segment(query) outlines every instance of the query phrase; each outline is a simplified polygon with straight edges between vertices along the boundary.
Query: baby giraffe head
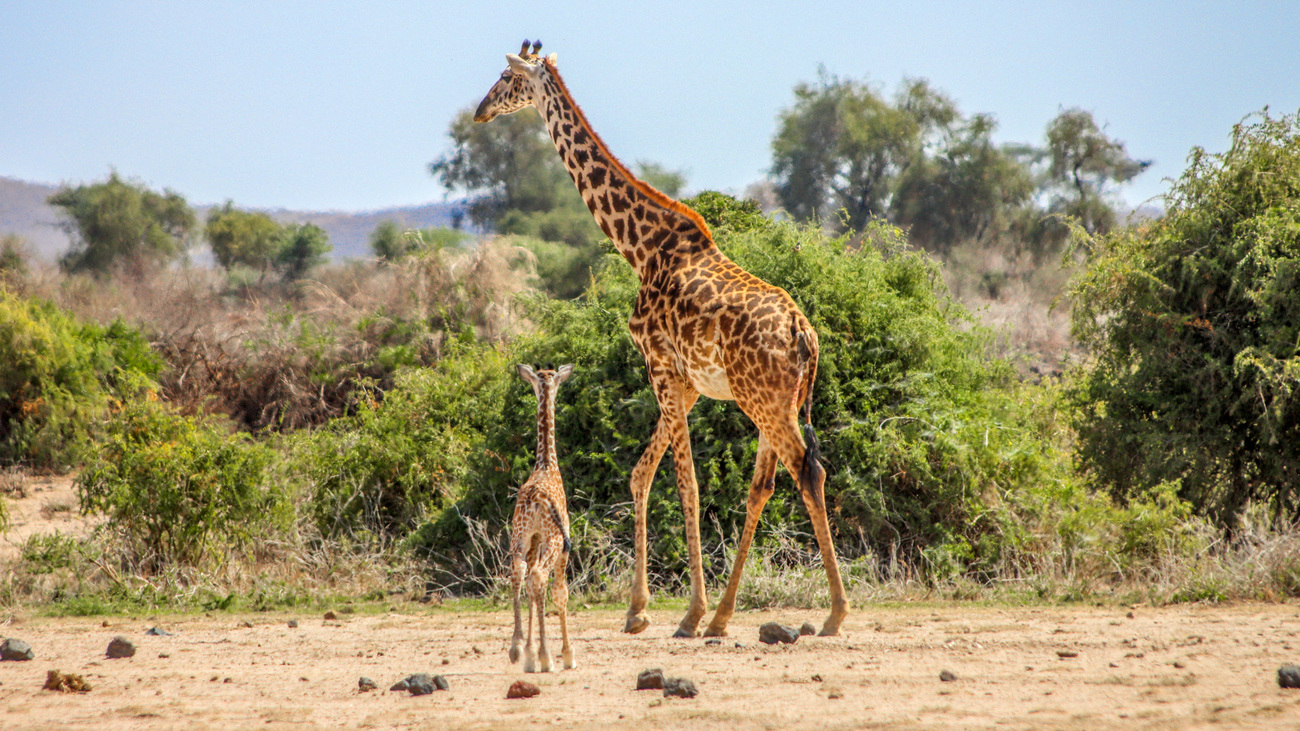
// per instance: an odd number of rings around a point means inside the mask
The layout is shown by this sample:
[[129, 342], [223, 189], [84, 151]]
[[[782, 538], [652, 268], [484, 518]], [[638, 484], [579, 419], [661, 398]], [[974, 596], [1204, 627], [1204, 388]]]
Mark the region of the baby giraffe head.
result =
[[540, 401], [544, 392], [553, 394], [563, 382], [569, 378], [573, 370], [573, 364], [562, 365], [558, 368], [540, 367], [535, 370], [531, 365], [519, 364], [517, 370], [520, 376], [532, 385], [535, 394]]
[[[540, 76], [545, 63], [540, 55], [541, 41], [532, 42], [530, 51], [530, 42], [525, 40], [519, 54], [506, 54], [508, 66], [481, 102], [475, 111], [474, 122], [487, 122], [499, 115], [513, 113], [536, 103], [536, 82]], [[546, 61], [554, 65], [558, 57], [552, 53]]]

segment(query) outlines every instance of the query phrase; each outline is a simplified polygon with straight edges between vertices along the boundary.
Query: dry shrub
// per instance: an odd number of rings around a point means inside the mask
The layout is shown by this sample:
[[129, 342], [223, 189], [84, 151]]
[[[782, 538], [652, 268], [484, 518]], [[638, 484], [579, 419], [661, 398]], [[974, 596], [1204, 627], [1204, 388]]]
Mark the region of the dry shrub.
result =
[[472, 248], [432, 250], [391, 263], [356, 261], [320, 268], [312, 281], [254, 283], [210, 269], [154, 267], [142, 270], [118, 270], [105, 277], [66, 275], [49, 266], [33, 268], [15, 288], [22, 294], [48, 299], [82, 319], [105, 323], [119, 317], [140, 328], [171, 367], [159, 378], [163, 396], [186, 413], [223, 413], [247, 430], [288, 430], [319, 424], [348, 410], [359, 384], [387, 389], [398, 366], [427, 365], [439, 359], [449, 336], [493, 341], [507, 337], [526, 325], [517, 315], [512, 301], [530, 282], [535, 261], [530, 252], [501, 239], [490, 239]]

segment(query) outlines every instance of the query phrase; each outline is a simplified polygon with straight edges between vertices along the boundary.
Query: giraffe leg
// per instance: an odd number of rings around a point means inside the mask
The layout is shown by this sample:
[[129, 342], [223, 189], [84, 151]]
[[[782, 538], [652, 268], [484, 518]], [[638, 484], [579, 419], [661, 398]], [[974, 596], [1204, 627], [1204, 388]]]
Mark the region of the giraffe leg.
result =
[[635, 518], [635, 554], [634, 575], [624, 632], [632, 634], [638, 633], [649, 627], [650, 621], [645, 611], [649, 598], [647, 571], [647, 509], [649, 491], [656, 471], [670, 440], [670, 432], [667, 419], [661, 414], [650, 442], [632, 472], [631, 485]]
[[666, 411], [672, 419], [672, 444], [677, 486], [682, 506], [688, 550], [691, 593], [687, 614], [683, 618], [673, 636], [680, 638], [698, 636], [698, 622], [707, 611], [707, 601], [702, 564], [702, 555], [699, 524], [699, 494], [693, 466], [693, 459], [686, 417], [698, 397], [695, 392], [678, 387], [666, 389], [669, 399], [660, 396], [661, 411]]
[[562, 641], [562, 669], [572, 669], [577, 667], [570, 641], [567, 623], [567, 606], [569, 594], [566, 575], [567, 569], [567, 554], [561, 552], [556, 563], [556, 575], [554, 581], [554, 600], [557, 607]]
[[827, 576], [831, 597], [831, 612], [819, 633], [823, 636], [837, 635], [841, 624], [848, 612], [849, 606], [839, 570], [834, 545], [830, 533], [824, 495], [825, 470], [814, 460], [804, 469], [804, 461], [807, 454], [803, 439], [797, 427], [797, 414], [791, 413], [788, 425], [784, 425], [774, 437], [773, 444], [786, 467], [795, 478], [812, 523]]
[[525, 636], [524, 657], [524, 673], [531, 673], [537, 672], [536, 659], [533, 644], [533, 618], [536, 613], [535, 600], [532, 583], [531, 572], [527, 570], [528, 612], [527, 632]]
[[774, 479], [777, 463], [776, 454], [764, 437], [760, 434], [754, 473], [747, 503], [746, 519], [740, 539], [732, 572], [725, 591], [716, 608], [714, 616], [704, 632], [704, 636], [725, 636], [727, 623], [734, 613], [737, 590], [755, 530], [765, 505], [774, 492]]
[[546, 577], [540, 566], [534, 566], [529, 575], [529, 586], [536, 609], [538, 624], [538, 639], [537, 672], [551, 672], [551, 657], [546, 644], [544, 624], [546, 596]]
[[[514, 631], [509, 652], [509, 658], [511, 663], [517, 662], [520, 657], [520, 645], [523, 638], [523, 632], [521, 612], [521, 602], [527, 568], [526, 561], [522, 558], [520, 553], [516, 551], [512, 566], [512, 573], [511, 577], [512, 585], [514, 620]], [[530, 633], [531, 631], [531, 614], [530, 616]]]

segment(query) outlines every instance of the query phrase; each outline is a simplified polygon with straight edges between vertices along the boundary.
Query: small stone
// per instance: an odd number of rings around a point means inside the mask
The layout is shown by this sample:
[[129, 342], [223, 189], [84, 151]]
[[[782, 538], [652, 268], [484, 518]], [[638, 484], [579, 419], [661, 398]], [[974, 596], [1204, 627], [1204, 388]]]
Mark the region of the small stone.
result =
[[324, 613], [323, 619], [329, 621], [337, 619], [337, 614], [331, 610]]
[[136, 651], [135, 646], [126, 638], [120, 635], [113, 638], [108, 645], [106, 653], [108, 658], [113, 659], [119, 659], [132, 657]]
[[745, 644], [744, 643], [740, 641], [736, 641], [734, 645], [737, 648], [741, 649], [745, 648]]
[[415, 696], [431, 694], [437, 689], [433, 681], [432, 677], [425, 673], [419, 673], [411, 675], [407, 679], [407, 689], [411, 694]]
[[449, 684], [446, 678], [441, 675], [433, 675], [433, 682], [436, 689], [442, 691], [449, 691]]
[[698, 694], [698, 690], [692, 681], [684, 678], [667, 678], [663, 680], [663, 693], [664, 697], [668, 697], [672, 696], [684, 698], [694, 698]]
[[299, 623], [297, 619], [292, 619], [288, 621], [287, 626], [292, 629], [295, 629], [299, 627]]
[[361, 676], [358, 682], [358, 685], [360, 692], [369, 692], [377, 689], [377, 685], [374, 680], [365, 676]]
[[539, 687], [531, 683], [521, 680], [517, 680], [508, 688], [506, 699], [515, 699], [530, 698], [539, 695], [540, 691]]
[[1071, 650], [1057, 650], [1056, 653], [1060, 658], [1065, 659], [1076, 658], [1080, 655], [1077, 651]]
[[1277, 672], [1277, 682], [1281, 688], [1300, 688], [1300, 666], [1289, 664], [1280, 667]]
[[390, 687], [389, 691], [403, 691], [408, 690], [409, 684], [409, 678], [405, 678], [400, 680]]
[[844, 694], [842, 689], [838, 687], [831, 687], [827, 689], [827, 698], [831, 700], [842, 699]]
[[1126, 615], [1128, 619], [1133, 619], [1136, 617], [1135, 616], [1134, 612], [1130, 611], [1129, 610]]
[[958, 679], [956, 674], [949, 670], [943, 669], [939, 675], [940, 680], [943, 682], [950, 682], [955, 681]]
[[171, 633], [161, 628], [155, 626], [146, 631], [145, 634], [147, 636], [171, 636]]
[[1174, 668], [1179, 669], [1184, 669], [1187, 667], [1186, 663], [1180, 660], [1175, 660], [1172, 664]]
[[713, 638], [706, 640], [704, 644], [707, 646], [720, 646], [722, 642], [719, 638]]
[[57, 670], [49, 670], [43, 689], [59, 692], [88, 692], [93, 688], [81, 675], [71, 674], [64, 674]]
[[9, 638], [0, 643], [0, 661], [29, 661], [34, 659], [34, 652], [29, 644], [22, 640], [14, 638]]
[[814, 682], [823, 682], [823, 677], [819, 674], [815, 674], [811, 676], [811, 680]]
[[782, 625], [776, 622], [768, 622], [761, 626], [759, 632], [759, 640], [765, 644], [790, 643], [795, 643], [799, 637], [798, 631], [790, 627]]
[[662, 669], [647, 669], [638, 674], [636, 690], [655, 689], [662, 689], [664, 686], [664, 678]]
[[799, 629], [800, 636], [807, 636], [816, 635], [817, 631], [815, 626], [810, 622], [804, 622]]

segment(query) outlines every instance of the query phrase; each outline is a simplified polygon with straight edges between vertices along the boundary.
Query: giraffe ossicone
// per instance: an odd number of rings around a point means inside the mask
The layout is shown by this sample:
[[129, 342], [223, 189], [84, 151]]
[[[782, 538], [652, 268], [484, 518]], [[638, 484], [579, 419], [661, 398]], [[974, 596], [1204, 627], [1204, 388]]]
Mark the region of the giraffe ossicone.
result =
[[[546, 644], [544, 625], [547, 579], [554, 570], [553, 595], [560, 623], [562, 642], [561, 660], [565, 670], [577, 667], [567, 628], [568, 589], [566, 573], [571, 544], [566, 496], [559, 467], [555, 439], [555, 401], [559, 386], [572, 375], [573, 365], [564, 365], [557, 369], [541, 368], [521, 364], [516, 367], [519, 375], [532, 386], [538, 405], [536, 461], [531, 475], [518, 492], [511, 524], [511, 575], [514, 618], [514, 630], [508, 656], [513, 664], [520, 659], [520, 644], [522, 640], [525, 672], [549, 672], [553, 663]], [[528, 593], [528, 621], [526, 634], [522, 623], [521, 602], [525, 587]], [[538, 651], [534, 654], [532, 639], [532, 623], [535, 616], [538, 624]]]
[[825, 472], [819, 463], [811, 425], [799, 426], [799, 407], [809, 405], [819, 354], [817, 333], [789, 294], [741, 269], [718, 249], [707, 224], [696, 212], [638, 179], [614, 156], [592, 128], [559, 75], [556, 56], [540, 57], [540, 41], [533, 53], [507, 54], [507, 67], [476, 109], [474, 121], [482, 122], [532, 106], [538, 110], [564, 164], [596, 222], [636, 272], [641, 284], [628, 328], [642, 356], [661, 412], [653, 435], [632, 473], [631, 488], [635, 512], [635, 569], [624, 632], [638, 633], [649, 625], [646, 521], [649, 488], [665, 451], [672, 447], [689, 551], [691, 600], [675, 635], [694, 636], [707, 609], [700, 543], [698, 487], [693, 469], [687, 416], [700, 395], [735, 402], [759, 430], [758, 451], [734, 568], [705, 634], [722, 636], [733, 613], [738, 585], [757, 522], [773, 490], [778, 459], [795, 478], [813, 525], [831, 592], [831, 609], [820, 634], [837, 634], [849, 607], [840, 575], [824, 503]]

